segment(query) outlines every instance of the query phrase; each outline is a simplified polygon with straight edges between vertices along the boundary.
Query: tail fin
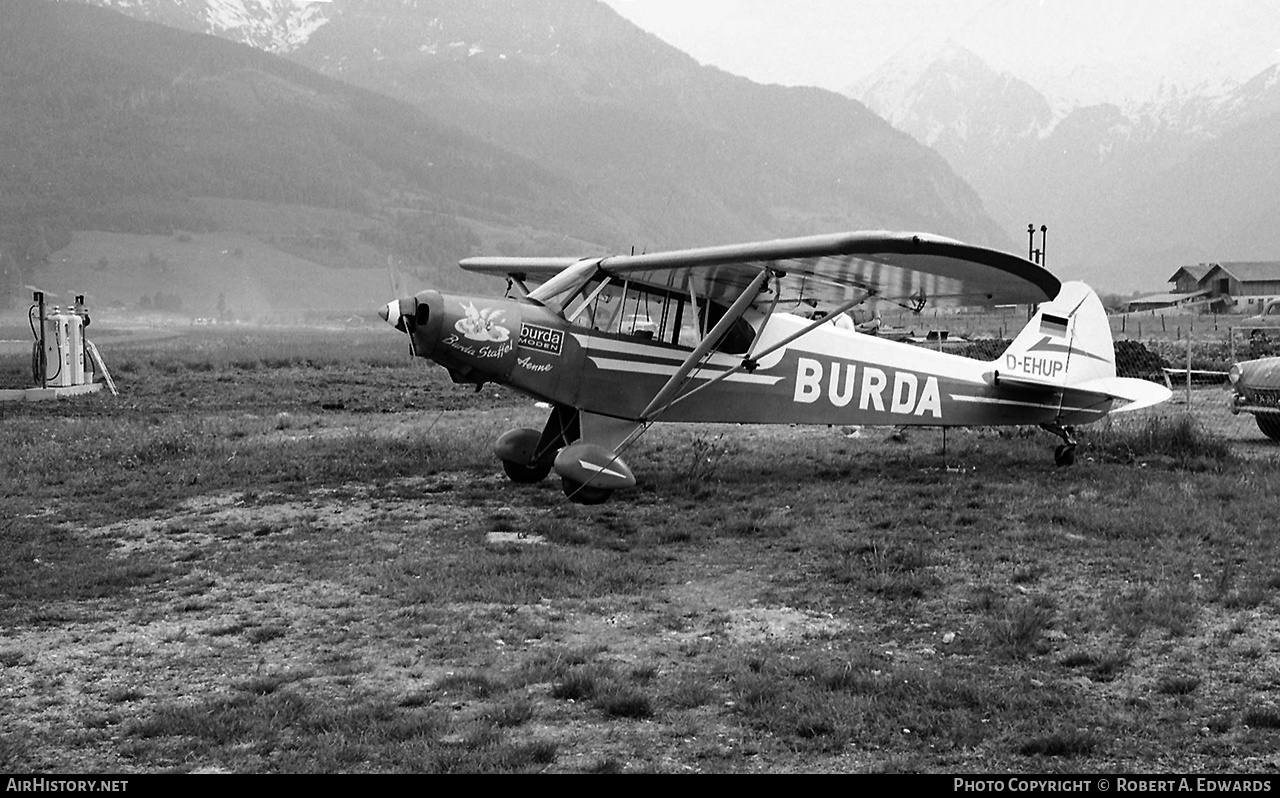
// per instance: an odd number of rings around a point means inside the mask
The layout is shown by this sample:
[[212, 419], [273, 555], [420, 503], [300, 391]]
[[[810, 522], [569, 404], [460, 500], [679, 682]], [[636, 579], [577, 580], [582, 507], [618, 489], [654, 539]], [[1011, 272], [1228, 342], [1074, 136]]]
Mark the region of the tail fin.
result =
[[1116, 377], [1115, 358], [1109, 323], [1100, 300], [1088, 286], [1080, 282], [1066, 282], [1052, 301], [1042, 304], [1032, 319], [995, 363], [997, 381], [1059, 388]]
[[1057, 298], [1041, 305], [1036, 314], [999, 359], [994, 364], [994, 382], [1052, 388], [1070, 388], [1100, 394], [1120, 403], [1114, 406], [1112, 412], [1136, 410], [1167, 400], [1171, 394], [1166, 386], [1143, 380], [1116, 376], [1115, 353], [1108, 320], [1098, 296], [1086, 285], [1079, 282], [1063, 283]]

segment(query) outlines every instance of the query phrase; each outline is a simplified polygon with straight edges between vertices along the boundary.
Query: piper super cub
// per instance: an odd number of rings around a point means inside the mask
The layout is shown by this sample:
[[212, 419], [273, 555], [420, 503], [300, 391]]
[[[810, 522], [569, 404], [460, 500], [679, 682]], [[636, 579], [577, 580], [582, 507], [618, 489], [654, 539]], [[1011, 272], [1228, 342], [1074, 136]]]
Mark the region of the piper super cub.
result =
[[[514, 429], [499, 437], [493, 449], [515, 482], [537, 482], [554, 469], [572, 501], [596, 504], [636, 481], [622, 454], [655, 421], [920, 426], [1039, 425], [1062, 438], [1054, 457], [1061, 466], [1074, 462], [1074, 426], [1099, 420], [1110, 412], [1150, 406], [1171, 396], [1166, 386], [1117, 376], [1110, 328], [1098, 296], [1082, 282], [1062, 283], [1039, 265], [1014, 255], [920, 233], [856, 232], [649, 254], [583, 258], [479, 257], [461, 261], [462, 269], [507, 278], [507, 298], [445, 295], [430, 289], [388, 304], [379, 315], [410, 337], [411, 352], [446, 367], [455, 383], [505, 384], [553, 406], [544, 429]], [[992, 361], [975, 360], [858, 332], [847, 313], [865, 302], [892, 302], [918, 312], [928, 305], [1039, 304], [1037, 312], [1004, 353]]]

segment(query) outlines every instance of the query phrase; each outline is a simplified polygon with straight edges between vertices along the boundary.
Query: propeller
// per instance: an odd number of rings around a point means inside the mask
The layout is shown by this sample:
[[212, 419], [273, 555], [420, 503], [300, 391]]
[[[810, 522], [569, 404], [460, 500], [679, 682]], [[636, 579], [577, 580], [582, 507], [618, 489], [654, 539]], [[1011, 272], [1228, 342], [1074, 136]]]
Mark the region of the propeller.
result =
[[[398, 330], [409, 335], [409, 348], [411, 355], [416, 356], [414, 333], [416, 326], [418, 307], [417, 298], [412, 297], [398, 300], [393, 300], [379, 310], [380, 317]], [[402, 276], [397, 268], [392, 255], [388, 255], [386, 263], [392, 295], [404, 296], [404, 292]]]
[[410, 354], [416, 355], [414, 334], [417, 324], [417, 316], [419, 309], [418, 302], [415, 296], [397, 300], [393, 300], [378, 311], [379, 316], [396, 329], [407, 334], [409, 338]]
[[387, 268], [391, 291], [392, 296], [403, 296], [406, 292], [403, 286], [402, 276], [396, 266], [392, 255], [387, 255]]

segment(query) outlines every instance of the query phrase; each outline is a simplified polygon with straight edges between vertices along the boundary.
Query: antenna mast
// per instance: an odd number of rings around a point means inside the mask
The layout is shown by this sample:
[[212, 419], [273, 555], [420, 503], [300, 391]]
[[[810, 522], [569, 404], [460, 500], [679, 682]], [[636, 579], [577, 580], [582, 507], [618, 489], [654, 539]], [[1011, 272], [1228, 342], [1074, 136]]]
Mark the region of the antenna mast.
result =
[[1041, 241], [1041, 245], [1039, 249], [1035, 248], [1034, 242], [1035, 234], [1035, 224], [1029, 224], [1027, 229], [1029, 240], [1028, 260], [1044, 268], [1047, 237], [1047, 225], [1040, 225]]

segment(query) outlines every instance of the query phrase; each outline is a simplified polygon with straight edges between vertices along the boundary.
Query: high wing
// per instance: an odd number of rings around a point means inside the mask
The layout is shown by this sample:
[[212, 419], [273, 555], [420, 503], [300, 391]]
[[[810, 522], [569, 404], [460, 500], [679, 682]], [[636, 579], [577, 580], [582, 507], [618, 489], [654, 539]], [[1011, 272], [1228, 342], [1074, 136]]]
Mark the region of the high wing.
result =
[[501, 256], [470, 257], [459, 262], [463, 270], [503, 277], [537, 285], [547, 281], [567, 268], [583, 260], [578, 257], [524, 257]]
[[[862, 297], [888, 301], [917, 310], [926, 306], [1033, 304], [1053, 298], [1061, 287], [1058, 279], [1038, 265], [1014, 255], [927, 234], [877, 231], [844, 233], [637, 255], [620, 255], [593, 259], [595, 269], [617, 280], [730, 304], [766, 269], [771, 273], [759, 299], [785, 306], [803, 303], [817, 310], [830, 310]], [[575, 258], [503, 258], [469, 258], [460, 263], [465, 270], [536, 283], [549, 281], [569, 267], [585, 262]]]

